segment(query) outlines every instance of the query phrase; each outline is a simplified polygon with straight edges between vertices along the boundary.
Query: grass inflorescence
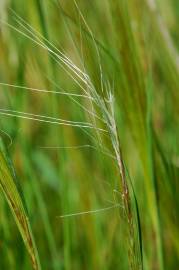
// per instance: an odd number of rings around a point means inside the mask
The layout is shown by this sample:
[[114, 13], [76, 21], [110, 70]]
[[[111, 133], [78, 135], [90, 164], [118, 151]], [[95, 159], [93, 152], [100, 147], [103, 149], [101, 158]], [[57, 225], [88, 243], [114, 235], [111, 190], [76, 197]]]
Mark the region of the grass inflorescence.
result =
[[[178, 188], [179, 163], [178, 142], [178, 55], [178, 0], [166, 1], [147, 0], [143, 1], [108, 0], [100, 1], [53, 1], [27, 0], [25, 7], [22, 0], [11, 0], [0, 3], [0, 54], [1, 58], [0, 79], [0, 133], [1, 137], [0, 158], [0, 187], [5, 196], [1, 198], [0, 247], [1, 255], [0, 268], [5, 269], [96, 269], [129, 269], [133, 270], [146, 269], [176, 269], [179, 262], [179, 244], [177, 207], [179, 203], [177, 192]], [[12, 216], [5, 202], [9, 204]], [[17, 230], [12, 215], [17, 223]]]

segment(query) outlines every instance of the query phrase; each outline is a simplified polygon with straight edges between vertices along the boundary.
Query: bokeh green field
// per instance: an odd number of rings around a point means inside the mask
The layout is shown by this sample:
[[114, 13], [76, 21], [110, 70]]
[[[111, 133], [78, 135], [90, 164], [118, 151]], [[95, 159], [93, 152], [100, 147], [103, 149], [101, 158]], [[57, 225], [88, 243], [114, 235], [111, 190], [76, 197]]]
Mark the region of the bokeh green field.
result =
[[[113, 270], [117, 269], [176, 270], [179, 266], [179, 108], [179, 0], [94, 0], [90, 1], [84, 0], [75, 1], [71, 0], [0, 0], [0, 136], [8, 151], [8, 158], [12, 160], [21, 189], [20, 196], [27, 211], [28, 218], [43, 270]], [[32, 269], [31, 261], [6, 200], [2, 191], [0, 197], [0, 270]], [[108, 94], [112, 92], [114, 99], [114, 112], [131, 200], [131, 205], [134, 221], [133, 240], [128, 233], [128, 226], [123, 207], [123, 195], [121, 180], [112, 143], [114, 138], [106, 129], [107, 124], [103, 121], [103, 110], [89, 96], [85, 78], [81, 80], [81, 74], [77, 67], [88, 75], [99, 96], [102, 96], [107, 104], [111, 100]], [[66, 55], [67, 64], [62, 61], [61, 52]], [[135, 254], [129, 252], [134, 241]]]

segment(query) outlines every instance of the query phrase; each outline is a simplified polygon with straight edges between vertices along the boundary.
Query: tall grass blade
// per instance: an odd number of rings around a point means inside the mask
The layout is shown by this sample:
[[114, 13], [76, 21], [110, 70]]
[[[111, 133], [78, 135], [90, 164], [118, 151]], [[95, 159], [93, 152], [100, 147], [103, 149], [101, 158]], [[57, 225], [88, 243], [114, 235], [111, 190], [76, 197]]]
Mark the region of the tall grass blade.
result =
[[0, 185], [1, 189], [5, 196], [13, 215], [25, 245], [30, 257], [33, 269], [36, 270], [40, 270], [40, 264], [35, 243], [33, 239], [33, 237], [25, 204], [23, 197], [21, 193], [20, 189], [17, 184], [15, 174], [11, 163], [9, 160], [7, 152], [3, 143], [1, 139], [0, 142]]

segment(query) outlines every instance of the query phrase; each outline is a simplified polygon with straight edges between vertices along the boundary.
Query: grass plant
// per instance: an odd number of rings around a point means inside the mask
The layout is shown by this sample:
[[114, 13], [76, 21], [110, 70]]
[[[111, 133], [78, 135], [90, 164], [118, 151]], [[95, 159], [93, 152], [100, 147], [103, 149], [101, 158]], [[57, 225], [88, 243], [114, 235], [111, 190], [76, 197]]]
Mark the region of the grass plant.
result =
[[178, 113], [179, 96], [178, 85], [179, 62], [178, 23], [178, 0], [153, 0], [135, 1], [117, 0], [111, 1], [59, 0], [27, 0], [25, 6], [22, 0], [2, 0], [0, 4], [0, 132], [1, 139], [0, 156], [0, 185], [2, 193], [0, 211], [0, 269], [36, 269], [77, 270], [81, 269], [122, 270], [177, 269], [179, 262], [179, 220], [177, 211], [179, 203], [178, 195], [179, 157], [178, 143], [179, 133], [178, 124], [179, 120]]

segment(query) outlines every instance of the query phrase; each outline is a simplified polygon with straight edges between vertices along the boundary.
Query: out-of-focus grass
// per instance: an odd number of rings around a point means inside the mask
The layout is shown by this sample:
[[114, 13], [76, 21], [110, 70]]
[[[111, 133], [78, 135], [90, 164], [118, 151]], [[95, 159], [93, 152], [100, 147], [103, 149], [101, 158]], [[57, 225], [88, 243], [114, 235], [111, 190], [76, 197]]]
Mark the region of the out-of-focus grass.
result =
[[[20, 182], [30, 218], [30, 222], [40, 258], [42, 269], [130, 269], [137, 269], [143, 259], [143, 269], [176, 269], [179, 263], [179, 220], [177, 212], [179, 201], [178, 193], [179, 159], [179, 124], [178, 110], [179, 106], [178, 75], [179, 71], [178, 38], [178, 1], [135, 0], [131, 1], [120, 0], [108, 1], [51, 1], [29, 0], [24, 4], [22, 0], [0, 1], [1, 30], [0, 35], [0, 127], [3, 141], [7, 146]], [[29, 24], [72, 60], [76, 66], [87, 73], [100, 96], [105, 96], [109, 89], [113, 92], [115, 99], [115, 118], [117, 123], [124, 163], [127, 169], [126, 176], [130, 192], [131, 205], [134, 232], [128, 232], [128, 226], [124, 211], [118, 206], [122, 204], [122, 188], [116, 162], [109, 154], [115, 156], [109, 136], [90, 128], [56, 124], [57, 119], [41, 118], [39, 122], [23, 118], [33, 116], [16, 113], [23, 112], [75, 121], [86, 122], [105, 130], [107, 125], [101, 122], [101, 108], [95, 107], [87, 97], [62, 94], [62, 92], [81, 95], [85, 93], [80, 88], [79, 82], [88, 94], [89, 90], [71, 70], [69, 74], [57, 63], [56, 55], [51, 55], [36, 43], [16, 30], [25, 32], [25, 22]], [[0, 245], [0, 269], [32, 269], [31, 264], [3, 196], [1, 200]], [[63, 215], [107, 208], [111, 210], [60, 218]], [[35, 91], [23, 88], [4, 85], [6, 84], [51, 91], [56, 92], [60, 90], [61, 94]], [[11, 145], [8, 137], [4, 132], [8, 133], [13, 140]], [[52, 44], [44, 42], [52, 50]], [[98, 114], [98, 118], [94, 117], [93, 113]]]

